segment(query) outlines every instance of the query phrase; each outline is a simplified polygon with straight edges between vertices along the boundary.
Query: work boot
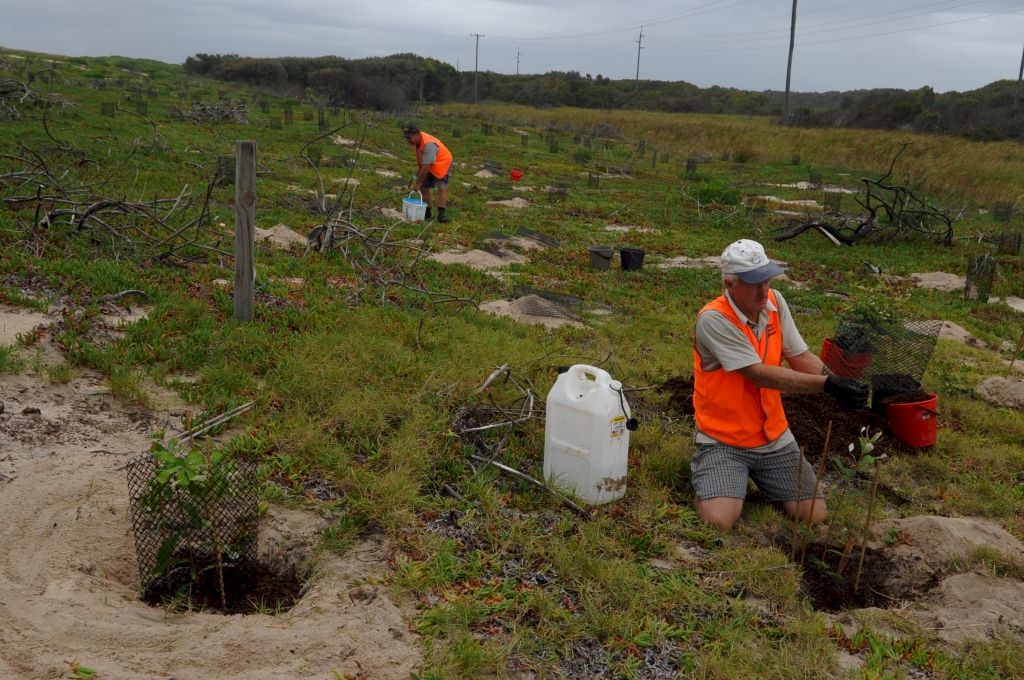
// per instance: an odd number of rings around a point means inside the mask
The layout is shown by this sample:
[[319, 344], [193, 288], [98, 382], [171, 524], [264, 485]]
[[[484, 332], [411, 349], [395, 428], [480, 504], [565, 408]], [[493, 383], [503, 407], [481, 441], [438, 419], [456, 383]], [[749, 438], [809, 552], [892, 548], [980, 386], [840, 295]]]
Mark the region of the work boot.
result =
[[425, 219], [429, 220], [432, 216], [432, 210], [431, 206], [427, 205], [425, 212]]
[[438, 216], [437, 221], [440, 223], [446, 223], [449, 221], [444, 208], [438, 208]]

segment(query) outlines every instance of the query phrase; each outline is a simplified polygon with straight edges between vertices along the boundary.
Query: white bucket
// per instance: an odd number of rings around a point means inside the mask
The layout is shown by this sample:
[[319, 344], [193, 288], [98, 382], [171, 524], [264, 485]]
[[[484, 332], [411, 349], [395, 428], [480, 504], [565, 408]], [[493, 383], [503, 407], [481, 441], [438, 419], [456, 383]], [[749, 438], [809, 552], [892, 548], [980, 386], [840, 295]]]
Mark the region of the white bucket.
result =
[[629, 440], [627, 422], [631, 416], [629, 407], [621, 393], [621, 383], [612, 379], [607, 371], [588, 365], [574, 365], [558, 377], [546, 400], [545, 444], [543, 470], [545, 478], [554, 486], [573, 493], [592, 505], [602, 504], [621, 498], [626, 492], [627, 463]]
[[412, 222], [424, 221], [425, 215], [428, 204], [421, 199], [411, 195], [403, 199], [403, 207], [402, 212], [405, 219]]

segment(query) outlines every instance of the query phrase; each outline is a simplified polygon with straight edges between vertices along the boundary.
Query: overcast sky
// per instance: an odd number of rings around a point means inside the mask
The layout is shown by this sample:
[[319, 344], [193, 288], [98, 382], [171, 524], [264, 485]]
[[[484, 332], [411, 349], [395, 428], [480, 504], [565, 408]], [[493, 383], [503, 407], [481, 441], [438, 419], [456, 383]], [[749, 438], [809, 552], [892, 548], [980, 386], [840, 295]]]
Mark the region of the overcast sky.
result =
[[[332, 0], [0, 0], [0, 46], [73, 56], [123, 55], [179, 63], [195, 53], [232, 53], [257, 57], [334, 55], [349, 58], [414, 52], [472, 72], [479, 38], [479, 69], [506, 73], [541, 73], [554, 70], [619, 78], [636, 77], [640, 34], [639, 72], [641, 79], [684, 80], [702, 86], [717, 85], [757, 90], [784, 89], [792, 0]], [[792, 84], [794, 92], [884, 87], [911, 89], [929, 85], [940, 91], [974, 89], [998, 79], [1017, 79], [1024, 42], [1024, 0], [799, 0]]]

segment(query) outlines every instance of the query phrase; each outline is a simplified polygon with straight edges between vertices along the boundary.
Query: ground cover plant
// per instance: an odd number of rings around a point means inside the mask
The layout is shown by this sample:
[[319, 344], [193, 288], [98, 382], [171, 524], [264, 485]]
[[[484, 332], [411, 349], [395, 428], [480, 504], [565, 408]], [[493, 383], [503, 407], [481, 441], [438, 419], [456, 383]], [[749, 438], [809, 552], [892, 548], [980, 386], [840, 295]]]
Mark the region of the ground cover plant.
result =
[[[419, 678], [517, 677], [616, 678], [707, 677], [1010, 677], [1022, 675], [1018, 629], [953, 647], [904, 618], [849, 631], [809, 595], [801, 573], [817, 568], [822, 583], [890, 585], [870, 579], [896, 564], [885, 549], [907, 542], [898, 530], [867, 548], [867, 535], [885, 520], [937, 514], [986, 518], [1024, 539], [1024, 417], [1019, 409], [992, 406], [974, 395], [981, 378], [1005, 374], [1023, 323], [1010, 307], [916, 286], [909, 274], [940, 271], [965, 275], [970, 258], [994, 250], [1002, 233], [1020, 223], [1015, 210], [996, 218], [996, 204], [1017, 204], [1018, 146], [879, 131], [788, 130], [763, 119], [453, 105], [389, 114], [344, 110], [195, 78], [162, 63], [1, 52], [0, 76], [25, 84], [0, 110], [0, 302], [13, 308], [60, 309], [48, 330], [70, 369], [103, 373], [117, 397], [145, 405], [149, 382], [175, 389], [199, 421], [253, 400], [236, 453], [260, 460], [264, 503], [314, 509], [329, 518], [321, 548], [343, 554], [368, 534], [388, 541], [390, 594], [413, 604], [410, 621], [424, 652]], [[821, 399], [791, 409], [805, 415], [804, 454], [823, 474], [833, 519], [819, 530], [795, 527], [755, 495], [736, 532], [723, 533], [698, 523], [688, 479], [693, 429], [684, 385], [692, 374], [692, 317], [720, 288], [720, 272], [708, 267], [658, 267], [682, 255], [697, 261], [744, 237], [761, 240], [772, 256], [790, 265], [779, 284], [808, 343], [817, 350], [844, 313], [872, 305], [899, 319], [946, 319], [973, 333], [974, 345], [940, 339], [922, 383], [940, 397], [938, 442], [928, 449], [907, 449], [887, 433], [866, 449], [860, 437], [885, 427], [874, 413], [844, 420]], [[561, 365], [600, 365], [621, 382], [641, 428], [632, 433], [627, 494], [621, 501], [576, 513], [557, 496], [488, 462], [541, 479], [544, 398]], [[861, 177], [884, 177], [897, 150], [909, 141], [892, 173], [953, 216], [953, 238], [868, 239], [840, 248], [814, 232], [775, 242], [788, 220], [786, 201], [824, 200], [824, 186], [858, 191]], [[257, 245], [255, 320], [232, 320], [233, 148], [240, 138], [258, 142], [257, 227], [287, 226], [301, 237], [290, 250]], [[414, 166], [400, 127], [409, 118], [450, 145], [456, 160], [448, 224], [402, 222], [397, 214]], [[519, 297], [527, 289], [569, 305], [577, 324], [550, 329], [483, 312], [481, 303]], [[494, 273], [430, 258], [444, 250], [519, 249], [523, 260]], [[638, 272], [590, 269], [588, 245], [641, 247], [648, 258]], [[1024, 297], [1024, 256], [998, 253], [992, 296]], [[103, 308], [129, 296], [146, 301], [149, 313], [114, 336], [103, 322]], [[0, 350], [0, 379], [30, 366], [39, 337], [25, 336]], [[1022, 567], [1013, 556], [980, 554], [967, 561], [1019, 581]], [[519, 233], [548, 237], [541, 250], [497, 238]], [[924, 580], [903, 594], [909, 600], [930, 588]], [[840, 667], [840, 654], [857, 656], [856, 668]]]

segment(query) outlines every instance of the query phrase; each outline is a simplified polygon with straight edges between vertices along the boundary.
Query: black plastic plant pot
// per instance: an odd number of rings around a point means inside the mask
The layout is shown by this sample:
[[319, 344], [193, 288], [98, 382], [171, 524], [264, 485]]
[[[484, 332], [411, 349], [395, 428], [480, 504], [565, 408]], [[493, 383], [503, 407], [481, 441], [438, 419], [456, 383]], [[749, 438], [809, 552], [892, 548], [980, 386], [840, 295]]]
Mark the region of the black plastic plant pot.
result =
[[644, 260], [645, 252], [641, 249], [629, 247], [620, 248], [620, 257], [622, 270], [627, 271], [635, 271], [641, 269]]
[[614, 251], [611, 246], [596, 245], [592, 245], [588, 247], [590, 266], [592, 269], [601, 271], [608, 270], [610, 267]]

